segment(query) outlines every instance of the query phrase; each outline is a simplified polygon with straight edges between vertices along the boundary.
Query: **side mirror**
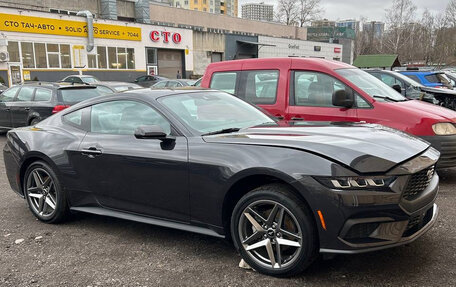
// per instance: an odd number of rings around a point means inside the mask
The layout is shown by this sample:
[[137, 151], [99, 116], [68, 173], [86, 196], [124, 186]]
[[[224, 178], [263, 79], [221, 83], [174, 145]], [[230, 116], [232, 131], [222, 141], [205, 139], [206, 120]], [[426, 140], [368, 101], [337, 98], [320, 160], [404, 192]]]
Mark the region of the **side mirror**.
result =
[[163, 140], [168, 139], [167, 135], [160, 126], [154, 125], [149, 125], [147, 126], [141, 126], [135, 129], [135, 130], [134, 134], [136, 138], [141, 139], [154, 139]]
[[347, 93], [346, 90], [338, 90], [334, 92], [332, 98], [332, 104], [335, 106], [347, 108], [349, 108], [353, 107], [354, 103], [354, 98], [353, 93]]
[[391, 86], [393, 89], [397, 91], [397, 92], [402, 94], [402, 89], [400, 85], [399, 84], [395, 84]]

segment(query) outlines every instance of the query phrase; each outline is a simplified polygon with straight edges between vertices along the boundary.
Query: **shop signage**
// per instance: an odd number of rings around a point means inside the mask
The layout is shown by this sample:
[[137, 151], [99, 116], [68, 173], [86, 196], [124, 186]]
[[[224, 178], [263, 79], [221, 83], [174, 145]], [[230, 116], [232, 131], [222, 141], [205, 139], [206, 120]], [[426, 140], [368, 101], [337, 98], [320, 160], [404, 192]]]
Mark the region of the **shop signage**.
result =
[[180, 33], [174, 32], [174, 33], [166, 31], [160, 31], [154, 30], [150, 32], [150, 39], [154, 42], [163, 41], [163, 43], [168, 43], [171, 41], [175, 43], [175, 44], [179, 44], [182, 40], [182, 37]]
[[316, 52], [320, 52], [321, 50], [321, 46], [314, 46], [314, 51]]
[[299, 50], [299, 45], [293, 44], [288, 44], [288, 48], [291, 49], [295, 49]]
[[[85, 22], [47, 18], [29, 16], [6, 14], [0, 13], [0, 31], [4, 31], [32, 33], [81, 37], [87, 37], [87, 23]], [[115, 39], [122, 40], [141, 41], [141, 28], [98, 23], [94, 23], [94, 38]]]
[[334, 49], [334, 53], [341, 53], [341, 48], [339, 47], [335, 47]]

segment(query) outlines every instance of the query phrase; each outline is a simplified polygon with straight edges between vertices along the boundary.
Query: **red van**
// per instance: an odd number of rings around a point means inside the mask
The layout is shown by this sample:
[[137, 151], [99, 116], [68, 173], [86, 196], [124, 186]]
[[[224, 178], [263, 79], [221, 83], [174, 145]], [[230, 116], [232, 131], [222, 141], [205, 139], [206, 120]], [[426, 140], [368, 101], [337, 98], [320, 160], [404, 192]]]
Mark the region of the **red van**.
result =
[[201, 86], [225, 91], [233, 94], [264, 109], [277, 118], [289, 121], [345, 121], [375, 123], [401, 130], [425, 139], [441, 152], [441, 158], [438, 165], [440, 168], [456, 166], [456, 112], [448, 109], [417, 100], [409, 100], [404, 97], [375, 77], [353, 66], [341, 62], [310, 58], [271, 58], [239, 60], [213, 63], [209, 65], [203, 78]]

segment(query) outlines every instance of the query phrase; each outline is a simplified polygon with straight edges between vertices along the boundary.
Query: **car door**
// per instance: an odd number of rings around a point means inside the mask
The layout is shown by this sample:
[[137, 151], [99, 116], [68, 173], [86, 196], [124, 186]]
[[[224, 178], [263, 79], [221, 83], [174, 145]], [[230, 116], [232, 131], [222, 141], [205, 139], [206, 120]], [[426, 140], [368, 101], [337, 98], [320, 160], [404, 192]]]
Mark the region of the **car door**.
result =
[[289, 107], [287, 108], [286, 120], [303, 121], [347, 121], [354, 122], [358, 121], [357, 113], [355, 108], [343, 108], [332, 105], [332, 97], [335, 90], [345, 89], [347, 93], [354, 93], [353, 90], [332, 76], [318, 72], [312, 71], [292, 71], [291, 76]]
[[12, 103], [19, 89], [19, 87], [13, 87], [0, 94], [0, 129], [4, 128], [10, 128], [12, 127], [11, 118], [11, 113], [10, 111], [11, 107], [11, 103]]
[[29, 86], [22, 86], [17, 95], [13, 103], [11, 103], [11, 119], [13, 127], [20, 127], [29, 125], [28, 121], [29, 117], [29, 113], [32, 105], [32, 102], [35, 91], [35, 87]]
[[[189, 221], [187, 139], [182, 136], [178, 136], [166, 119], [152, 107], [144, 103], [128, 100], [119, 100], [101, 103], [92, 106], [90, 120], [90, 129], [80, 146], [81, 157], [84, 157], [83, 173], [99, 203], [105, 207], [152, 216], [182, 221]], [[146, 125], [160, 125], [166, 133], [176, 135], [175, 141], [162, 141], [154, 139], [136, 139], [133, 132], [137, 127]]]

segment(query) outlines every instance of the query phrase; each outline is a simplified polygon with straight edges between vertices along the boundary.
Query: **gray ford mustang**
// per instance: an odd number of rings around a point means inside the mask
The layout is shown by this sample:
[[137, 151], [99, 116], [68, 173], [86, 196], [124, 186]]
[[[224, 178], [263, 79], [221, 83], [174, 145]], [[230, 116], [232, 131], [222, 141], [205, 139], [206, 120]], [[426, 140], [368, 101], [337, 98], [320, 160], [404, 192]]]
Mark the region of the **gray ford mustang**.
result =
[[13, 190], [26, 199], [32, 213], [42, 222], [55, 223], [64, 220], [70, 211], [86, 212], [137, 221], [220, 237], [230, 238], [244, 260], [257, 271], [274, 276], [291, 276], [302, 271], [312, 263], [318, 253], [353, 253], [373, 251], [412, 242], [430, 228], [436, 220], [438, 208], [434, 203], [438, 190], [438, 176], [433, 170], [439, 155], [428, 143], [398, 131], [374, 125], [330, 123], [288, 123], [277, 123], [254, 107], [231, 95], [219, 91], [187, 90], [142, 90], [126, 92], [117, 96], [91, 99], [60, 112], [32, 127], [18, 128], [8, 132], [4, 155], [8, 179]]

